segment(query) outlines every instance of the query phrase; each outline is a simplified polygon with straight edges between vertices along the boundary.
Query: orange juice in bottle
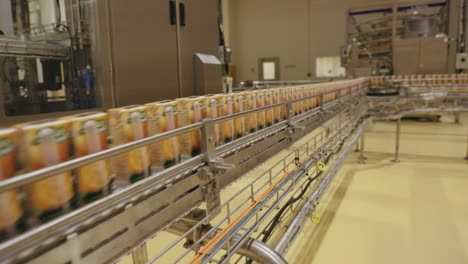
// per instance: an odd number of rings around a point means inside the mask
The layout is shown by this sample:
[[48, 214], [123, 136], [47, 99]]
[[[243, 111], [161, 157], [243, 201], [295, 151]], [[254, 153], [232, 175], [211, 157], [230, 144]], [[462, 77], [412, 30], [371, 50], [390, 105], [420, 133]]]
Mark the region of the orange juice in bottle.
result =
[[[265, 121], [267, 126], [271, 126], [273, 124], [274, 120], [274, 111], [272, 108], [265, 111]], [[265, 106], [270, 106], [274, 104], [273, 101], [273, 89], [267, 89], [269, 90], [265, 90]]]
[[[204, 104], [206, 108], [206, 117], [212, 119], [213, 119], [217, 118], [221, 116], [222, 107], [221, 102], [221, 95], [216, 94], [214, 95], [206, 95], [204, 98], [205, 101]], [[219, 123], [214, 125], [215, 135], [215, 143], [218, 147], [221, 143], [221, 133], [222, 131]]]
[[[280, 88], [280, 97], [281, 102], [285, 102], [285, 103], [289, 101], [290, 99], [290, 91], [289, 93], [290, 88], [288, 87], [284, 87], [286, 88]], [[284, 105], [282, 108], [282, 116], [283, 120], [286, 120], [287, 118], [288, 110], [287, 105]]]
[[[247, 110], [253, 110], [258, 108], [257, 105], [257, 93], [254, 91], [248, 91], [250, 92], [246, 92], [247, 106]], [[250, 133], [252, 133], [258, 130], [258, 117], [257, 113], [250, 113], [248, 117], [248, 129]]]
[[[52, 121], [46, 120], [17, 126], [19, 130], [18, 134], [21, 141], [20, 149], [22, 165], [27, 172], [33, 171], [57, 164], [69, 160], [70, 148], [70, 123], [65, 120], [58, 120]], [[41, 222], [45, 222], [68, 211], [70, 207], [75, 206], [76, 201], [72, 183], [72, 176], [70, 172], [65, 172], [33, 183], [27, 187], [27, 202], [36, 220]]]
[[[272, 98], [272, 103], [274, 104], [278, 104], [282, 102], [281, 89], [282, 88], [275, 88], [277, 89], [273, 89]], [[273, 110], [273, 117], [274, 123], [278, 123], [282, 118], [281, 109], [282, 111], [281, 107], [275, 107]]]
[[[292, 100], [293, 100], [292, 93], [292, 87], [286, 87], [282, 89], [282, 101], [284, 102], [288, 102]], [[286, 120], [288, 115], [288, 107], [286, 104], [283, 108], [283, 119]], [[294, 115], [294, 106], [292, 110]]]
[[319, 101], [319, 89], [316, 87], [314, 87], [310, 90], [312, 90], [312, 94], [313, 98], [312, 101], [312, 108], [314, 108], [318, 105]]
[[[256, 93], [257, 103], [256, 107], [259, 108], [265, 107], [265, 92], [264, 90], [260, 90], [252, 93]], [[258, 128], [259, 130], [263, 129], [266, 125], [266, 117], [264, 109], [263, 111], [261, 111], [257, 112], [257, 116]]]
[[[171, 131], [179, 127], [179, 115], [180, 111], [179, 106], [179, 102], [174, 100], [167, 100], [158, 102], [146, 104], [149, 110], [151, 122], [155, 122], [159, 130], [157, 131], [151, 131], [150, 135]], [[183, 141], [182, 141], [180, 136], [175, 136], [168, 139], [162, 140], [152, 146], [153, 150], [152, 152], [153, 167], [156, 171], [160, 171], [175, 165], [181, 161], [181, 149]], [[183, 155], [189, 155], [186, 150]]]
[[[138, 105], [131, 106], [108, 110], [109, 116], [110, 131], [112, 138], [112, 142], [113, 146], [120, 145], [143, 139], [148, 136], [148, 111], [147, 107]], [[149, 148], [145, 146], [138, 149], [129, 151], [129, 152], [111, 160], [112, 167], [119, 185], [128, 185], [151, 175]]]
[[313, 108], [314, 101], [313, 94], [313, 86], [309, 85], [305, 87], [305, 93], [308, 98], [309, 96], [309, 99], [307, 101], [307, 110], [312, 110]]
[[[290, 100], [294, 101], [298, 99], [298, 93], [297, 87], [292, 87], [290, 93]], [[293, 111], [295, 116], [299, 114], [299, 104], [298, 102], [294, 102], [292, 105]]]
[[[69, 117], [72, 129], [72, 139], [75, 157], [81, 157], [102, 151], [108, 148], [107, 138], [108, 136], [108, 114], [104, 113], [87, 113]], [[112, 178], [109, 161], [107, 160], [102, 160], [76, 169], [78, 192], [79, 197], [84, 203], [88, 203], [110, 193], [111, 189], [111, 182]]]
[[[15, 190], [11, 190], [6, 192], [0, 193], [0, 241], [12, 237], [26, 228], [24, 214], [18, 192]], [[16, 167], [16, 151], [15, 142], [16, 144], [15, 135], [16, 131], [13, 129], [0, 129], [0, 182], [14, 176]]]
[[[233, 94], [234, 98], [234, 113], [241, 113], [245, 111], [247, 106], [246, 103], [246, 97], [244, 92], [238, 92]], [[234, 122], [235, 137], [238, 138], [243, 137], [246, 131], [246, 120], [245, 116], [242, 116], [235, 119]]]
[[[200, 122], [205, 118], [205, 108], [203, 104], [205, 97], [193, 96], [191, 97], [177, 99], [179, 102], [180, 109], [179, 126], [183, 126]], [[201, 131], [197, 130], [180, 136], [182, 153], [189, 152], [191, 157], [196, 156], [200, 154], [202, 150], [202, 144]]]
[[[234, 114], [234, 99], [233, 94], [224, 94], [221, 96], [222, 114], [224, 116], [230, 115]], [[223, 130], [223, 140], [226, 144], [234, 139], [234, 120], [232, 119], [224, 122], [222, 132]]]
[[302, 112], [306, 111], [306, 101], [308, 100], [302, 100], [306, 97], [304, 92], [304, 88], [303, 86], [299, 86], [298, 88], [297, 86], [297, 91], [296, 98], [301, 101], [298, 102], [299, 108], [299, 113], [304, 113]]

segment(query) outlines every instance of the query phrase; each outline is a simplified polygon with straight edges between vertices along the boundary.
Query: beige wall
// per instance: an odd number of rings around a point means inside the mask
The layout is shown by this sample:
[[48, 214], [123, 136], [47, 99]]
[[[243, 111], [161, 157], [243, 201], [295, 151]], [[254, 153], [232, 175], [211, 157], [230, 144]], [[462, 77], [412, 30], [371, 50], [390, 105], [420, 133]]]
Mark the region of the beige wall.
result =
[[322, 56], [339, 56], [341, 47], [345, 45], [347, 20], [346, 13], [349, 8], [361, 7], [369, 5], [376, 5], [384, 3], [391, 3], [395, 1], [381, 0], [224, 0], [225, 5], [228, 9], [227, 27], [229, 43], [233, 51], [233, 62], [237, 67], [237, 74], [238, 80], [258, 80], [258, 58], [280, 56], [280, 78], [284, 80], [306, 79], [309, 71], [315, 77], [315, 58]]

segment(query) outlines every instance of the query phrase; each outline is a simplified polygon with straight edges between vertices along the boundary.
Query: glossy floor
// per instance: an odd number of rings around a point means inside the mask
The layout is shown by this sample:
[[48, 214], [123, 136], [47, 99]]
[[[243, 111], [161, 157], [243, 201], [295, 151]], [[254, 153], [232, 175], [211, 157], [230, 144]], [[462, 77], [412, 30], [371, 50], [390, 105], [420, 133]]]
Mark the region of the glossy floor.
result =
[[382, 122], [371, 125], [366, 134], [366, 151], [367, 161], [365, 165], [356, 164], [357, 154], [351, 155], [319, 206], [321, 217], [320, 223], [314, 224], [309, 221], [286, 256], [289, 263], [418, 263], [424, 264], [447, 263], [456, 264], [468, 263], [468, 162], [463, 159], [466, 154], [468, 131], [468, 115], [462, 115], [462, 125], [452, 123], [449, 117], [444, 117], [442, 123], [402, 122], [401, 131], [401, 163], [392, 163], [395, 138], [395, 122]]
[[[462, 159], [466, 154], [468, 130], [468, 115], [463, 115], [462, 125], [454, 124], [451, 116], [444, 118], [442, 123], [402, 122], [401, 132], [401, 163], [392, 163], [395, 144], [395, 122], [377, 122], [370, 126], [366, 133], [366, 149], [367, 163], [363, 165], [357, 163], [358, 153], [354, 153], [349, 157], [325, 195], [318, 208], [321, 219], [320, 223], [314, 224], [308, 221], [297, 239], [285, 257], [291, 263], [448, 263], [468, 263], [468, 162]], [[226, 200], [260, 174], [268, 169], [281, 157], [291, 152], [291, 148], [281, 152], [277, 155], [228, 187], [222, 194], [222, 201]], [[153, 257], [167, 245], [176, 236], [163, 232], [147, 243], [149, 259]], [[184, 251], [180, 243], [156, 263], [168, 263]], [[318, 129], [291, 147], [295, 148], [321, 131]], [[132, 263], [132, 258], [130, 254], [123, 258], [121, 263]], [[286, 230], [288, 221], [284, 219], [278, 229]], [[194, 254], [189, 254], [182, 262], [187, 262]], [[274, 235], [272, 241], [278, 240], [279, 234]], [[290, 219], [294, 216], [290, 212], [286, 218]], [[257, 231], [253, 236], [260, 236]]]

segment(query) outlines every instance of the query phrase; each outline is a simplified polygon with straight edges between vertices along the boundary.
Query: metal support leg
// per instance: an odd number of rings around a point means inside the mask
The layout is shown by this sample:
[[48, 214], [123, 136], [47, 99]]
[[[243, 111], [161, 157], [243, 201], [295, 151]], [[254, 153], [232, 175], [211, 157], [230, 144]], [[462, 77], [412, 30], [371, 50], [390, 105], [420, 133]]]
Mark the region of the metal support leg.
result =
[[468, 136], [467, 138], [467, 148], [466, 153], [465, 160], [468, 160]]
[[148, 262], [147, 248], [145, 243], [132, 252], [132, 254], [133, 264], [144, 264]]
[[461, 124], [460, 119], [460, 112], [456, 112], [454, 113], [455, 119], [455, 124]]
[[399, 163], [400, 161], [399, 157], [400, 141], [400, 134], [401, 118], [399, 118], [397, 119], [396, 128], [396, 134], [395, 151], [395, 159], [393, 160], [395, 163]]
[[365, 142], [365, 133], [363, 132], [361, 136], [360, 146], [360, 150], [359, 163], [361, 164], [365, 164], [366, 157], [364, 156]]

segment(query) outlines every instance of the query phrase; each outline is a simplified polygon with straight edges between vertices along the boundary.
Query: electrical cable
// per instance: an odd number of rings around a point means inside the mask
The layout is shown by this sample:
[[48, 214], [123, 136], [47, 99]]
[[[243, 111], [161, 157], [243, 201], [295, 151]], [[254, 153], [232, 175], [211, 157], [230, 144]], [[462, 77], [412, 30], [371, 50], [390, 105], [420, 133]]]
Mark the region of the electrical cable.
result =
[[[282, 217], [283, 214], [287, 208], [299, 200], [303, 197], [310, 186], [315, 180], [323, 174], [323, 171], [319, 171], [321, 172], [316, 173], [316, 175], [312, 177], [309, 177], [307, 183], [301, 192], [297, 197], [291, 197], [286, 204], [285, 203], [278, 213], [275, 216], [270, 225], [267, 231], [263, 232], [264, 236], [262, 239], [263, 242], [266, 242], [269, 238], [274, 230], [274, 229], [280, 221]], [[336, 150], [331, 152], [330, 153], [325, 160], [325, 164], [327, 164], [333, 156], [340, 152], [346, 140], [352, 132], [347, 135], [346, 137], [341, 140]], [[304, 167], [302, 170], [306, 171]], [[307, 172], [306, 173], [308, 176]]]
[[[262, 242], [267, 242], [274, 230], [281, 221], [284, 215], [283, 215], [289, 207], [301, 199], [305, 194], [308, 190], [311, 184], [324, 173], [321, 171], [312, 177], [309, 177], [305, 186], [297, 197], [291, 197], [279, 210], [273, 219], [270, 223], [268, 228], [263, 234]], [[325, 160], [325, 164], [327, 164], [333, 156], [340, 152], [347, 138], [353, 133], [355, 129], [353, 129], [348, 135], [341, 140], [336, 150], [331, 152], [330, 153]], [[306, 172], [306, 176], [309, 176], [307, 170], [304, 168], [302, 168], [303, 171]], [[254, 260], [250, 259], [246, 263], [251, 264]]]

